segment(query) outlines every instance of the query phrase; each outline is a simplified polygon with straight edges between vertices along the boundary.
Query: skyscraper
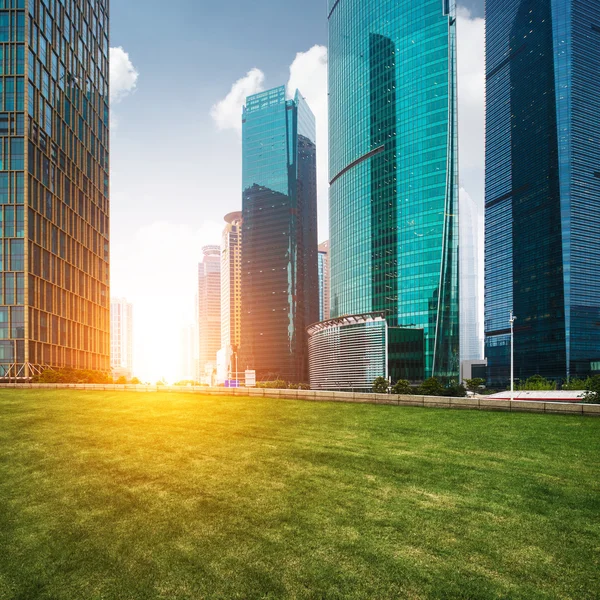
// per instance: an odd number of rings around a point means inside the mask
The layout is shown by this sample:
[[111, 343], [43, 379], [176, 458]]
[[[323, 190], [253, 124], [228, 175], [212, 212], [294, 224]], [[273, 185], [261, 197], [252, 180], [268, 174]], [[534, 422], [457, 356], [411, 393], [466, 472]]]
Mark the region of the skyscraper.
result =
[[320, 244], [318, 250], [318, 266], [319, 288], [319, 321], [323, 321], [329, 319], [330, 313], [330, 294], [329, 271], [329, 242], [327, 241]]
[[0, 40], [3, 44], [0, 113], [0, 145], [3, 150], [0, 171], [1, 262], [0, 323], [0, 376], [28, 377], [48, 366], [110, 371], [109, 220], [109, 15], [108, 0], [90, 0], [55, 2], [17, 0], [3, 3], [0, 12]]
[[483, 232], [484, 228], [483, 207], [483, 202], [477, 203], [465, 190], [461, 189], [459, 202], [460, 222], [460, 345], [461, 362], [483, 359], [483, 320], [482, 316], [483, 298], [480, 288], [483, 281]]
[[458, 377], [459, 365], [457, 104], [456, 99], [456, 20], [454, 0], [422, 0], [329, 0], [330, 225], [331, 317], [384, 312], [394, 338], [394, 363], [402, 367], [390, 373], [418, 380], [433, 375], [445, 378]]
[[113, 298], [111, 301], [111, 369], [114, 377], [117, 378], [123, 376], [130, 380], [133, 372], [133, 305], [124, 298]]
[[306, 326], [319, 320], [318, 299], [315, 120], [312, 112], [298, 91], [293, 100], [286, 100], [285, 86], [247, 97], [243, 115], [243, 207], [241, 359], [245, 367], [256, 369], [258, 378], [277, 377], [294, 382], [308, 381], [308, 367]]
[[600, 4], [595, 0], [489, 0], [486, 5], [487, 53], [486, 228], [486, 347], [490, 383], [504, 386], [510, 373], [510, 343], [509, 312], [513, 309], [516, 317], [514, 340], [515, 376], [522, 379], [537, 374], [551, 378], [584, 377], [600, 369], [600, 87], [596, 83], [600, 66]]
[[225, 363], [224, 368], [225, 376], [229, 375], [232, 370], [231, 359], [236, 358], [241, 341], [240, 333], [241, 329], [241, 262], [242, 240], [242, 212], [229, 213], [225, 218], [227, 224], [223, 232], [221, 244], [221, 355]]
[[221, 343], [221, 255], [220, 246], [209, 245], [203, 247], [203, 261], [199, 264], [198, 273], [198, 324], [199, 346], [199, 377], [210, 376], [216, 365], [216, 359]]

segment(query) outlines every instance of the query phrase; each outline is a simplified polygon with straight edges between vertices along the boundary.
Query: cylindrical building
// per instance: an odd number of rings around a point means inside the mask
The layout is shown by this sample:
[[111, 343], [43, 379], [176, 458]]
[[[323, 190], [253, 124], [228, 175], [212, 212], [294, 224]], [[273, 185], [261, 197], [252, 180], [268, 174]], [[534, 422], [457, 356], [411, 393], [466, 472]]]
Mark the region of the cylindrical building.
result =
[[445, 378], [459, 377], [458, 258], [458, 192], [455, 11], [454, 0], [329, 0], [330, 241], [331, 317], [383, 311], [390, 327], [406, 330], [406, 344], [399, 340], [399, 348], [414, 348], [415, 329], [422, 332], [423, 360], [415, 361], [412, 349], [411, 362], [422, 366], [410, 374], [410, 379], [422, 379], [433, 375]]

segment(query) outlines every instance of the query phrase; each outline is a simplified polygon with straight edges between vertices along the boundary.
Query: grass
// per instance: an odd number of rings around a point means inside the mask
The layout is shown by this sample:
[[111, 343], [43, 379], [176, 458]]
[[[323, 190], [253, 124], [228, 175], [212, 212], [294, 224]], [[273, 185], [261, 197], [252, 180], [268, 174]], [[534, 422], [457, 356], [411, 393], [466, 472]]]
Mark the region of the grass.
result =
[[0, 600], [92, 600], [244, 598], [555, 599], [592, 599], [600, 597], [600, 419], [546, 415], [496, 413], [239, 398], [218, 398], [166, 393], [149, 394], [66, 391], [1, 390], [0, 395]]

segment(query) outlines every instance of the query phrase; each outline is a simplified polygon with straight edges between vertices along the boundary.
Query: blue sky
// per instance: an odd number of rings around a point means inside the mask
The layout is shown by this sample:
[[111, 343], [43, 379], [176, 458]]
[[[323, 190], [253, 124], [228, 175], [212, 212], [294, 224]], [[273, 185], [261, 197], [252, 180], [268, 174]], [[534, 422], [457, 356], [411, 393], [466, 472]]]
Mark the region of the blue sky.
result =
[[[239, 133], [227, 125], [219, 127], [211, 115], [211, 107], [228, 97], [230, 102], [224, 106], [226, 120], [238, 124], [239, 107], [231, 93], [234, 82], [243, 79], [237, 92], [253, 91], [257, 81], [243, 78], [256, 68], [261, 89], [289, 83], [291, 64], [296, 66], [291, 82], [300, 86], [318, 116], [326, 114], [324, 48], [316, 49], [295, 62], [297, 54], [327, 45], [326, 0], [304, 0], [300, 3], [277, 0], [215, 2], [206, 0], [170, 0], [167, 11], [164, 0], [112, 0], [111, 5], [111, 47], [124, 49], [120, 56], [130, 59], [128, 85], [112, 108], [111, 181], [112, 294], [129, 298], [135, 305], [136, 369], [143, 378], [176, 378], [179, 329], [193, 318], [197, 263], [203, 244], [218, 242], [224, 214], [240, 209], [241, 153]], [[476, 131], [467, 131], [463, 139], [477, 138], [464, 155], [463, 178], [472, 197], [482, 196], [482, 163], [478, 137], [484, 133], [479, 123]], [[474, 18], [483, 15], [483, 0], [464, 0], [463, 5], [471, 10], [471, 19], [464, 19], [464, 32], [478, 49], [482, 44], [482, 22]], [[481, 59], [470, 60], [471, 47], [462, 54], [473, 63], [466, 66], [465, 89], [479, 109], [481, 102]], [[321, 168], [320, 184], [320, 239], [327, 239], [326, 172]], [[165, 351], [172, 357], [165, 361]]]

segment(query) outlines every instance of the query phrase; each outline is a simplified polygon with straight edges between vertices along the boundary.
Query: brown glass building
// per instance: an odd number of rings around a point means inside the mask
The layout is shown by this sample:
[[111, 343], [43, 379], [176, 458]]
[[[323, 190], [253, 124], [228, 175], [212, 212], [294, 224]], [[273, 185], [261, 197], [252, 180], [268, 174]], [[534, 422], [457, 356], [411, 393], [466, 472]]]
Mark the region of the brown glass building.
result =
[[0, 11], [0, 87], [0, 211], [2, 243], [0, 247], [1, 268], [0, 313], [0, 377], [26, 378], [49, 366], [110, 371], [109, 215], [109, 0], [5, 0]]

